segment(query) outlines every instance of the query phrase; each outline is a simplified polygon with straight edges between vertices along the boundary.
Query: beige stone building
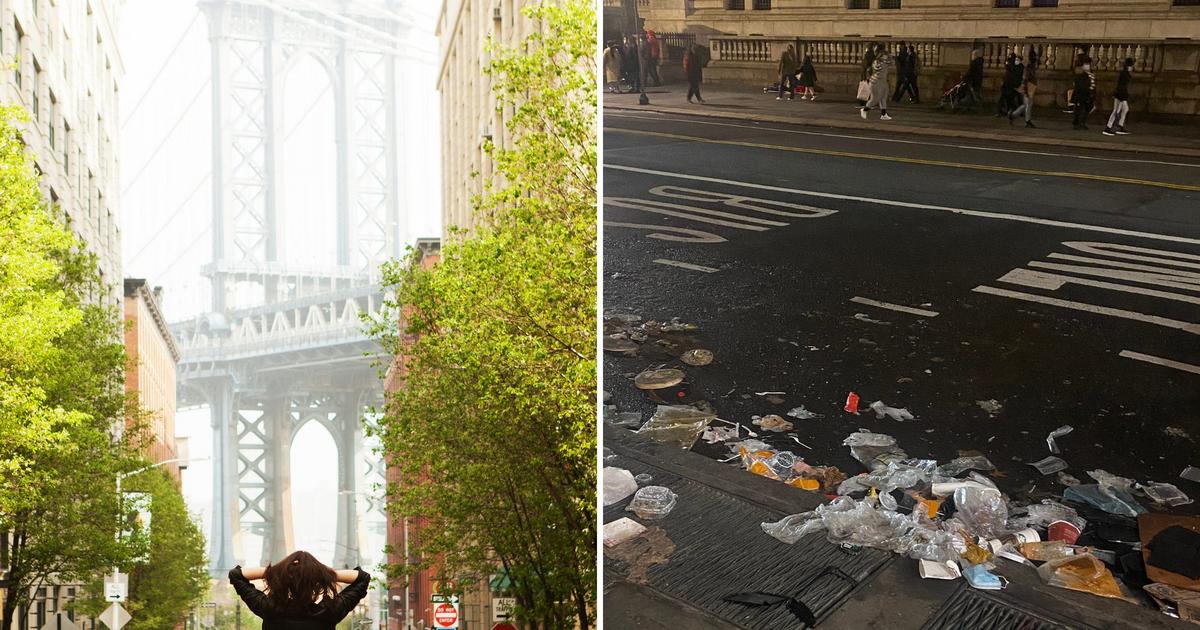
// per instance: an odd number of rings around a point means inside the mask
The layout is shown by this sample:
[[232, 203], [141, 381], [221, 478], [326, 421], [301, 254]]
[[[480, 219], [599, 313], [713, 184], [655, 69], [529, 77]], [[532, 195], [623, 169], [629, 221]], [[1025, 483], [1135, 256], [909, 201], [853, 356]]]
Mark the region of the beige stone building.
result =
[[924, 69], [920, 79], [922, 94], [938, 94], [965, 71], [972, 49], [982, 50], [988, 75], [985, 91], [995, 89], [1008, 50], [1039, 51], [1044, 69], [1037, 102], [1043, 105], [1063, 101], [1075, 52], [1086, 51], [1094, 60], [1102, 94], [1111, 92], [1121, 62], [1133, 56], [1137, 73], [1131, 104], [1135, 110], [1179, 114], [1200, 114], [1200, 0], [636, 0], [644, 28], [659, 32], [667, 43], [696, 42], [711, 49], [711, 61], [705, 75], [706, 81], [756, 83], [772, 81], [775, 62], [789, 42], [812, 56], [827, 90], [850, 93], [858, 79], [856, 67], [867, 45], [879, 41], [895, 46], [902, 40], [917, 47]]
[[485, 140], [490, 139], [503, 148], [507, 140], [504, 117], [495, 111], [495, 100], [491, 93], [491, 79], [482, 71], [488, 62], [486, 43], [488, 36], [501, 45], [511, 45], [522, 40], [536, 25], [520, 13], [524, 0], [443, 0], [437, 23], [437, 34], [439, 41], [439, 63], [437, 73], [437, 88], [441, 94], [443, 239], [452, 237], [447, 228], [453, 226], [469, 229], [476, 223], [471, 211], [473, 197], [483, 192], [484, 182], [493, 177], [493, 170], [483, 151]]
[[[125, 378], [126, 392], [136, 392], [142, 408], [149, 414], [149, 425], [153, 437], [145, 455], [153, 463], [179, 458], [176, 446], [175, 429], [176, 394], [176, 366], [180, 358], [180, 352], [167, 326], [167, 322], [160, 308], [160, 291], [150, 289], [144, 279], [124, 279], [124, 318], [127, 323], [125, 334], [125, 344], [128, 361]], [[178, 484], [180, 480], [180, 465], [176, 463], [164, 466]]]
[[104, 281], [112, 287], [111, 304], [120, 299], [121, 266], [120, 239], [117, 216], [119, 190], [117, 156], [119, 80], [124, 70], [117, 46], [117, 24], [120, 3], [116, 0], [0, 0], [0, 56], [5, 70], [0, 74], [0, 103], [20, 105], [30, 113], [23, 134], [36, 163], [45, 196], [60, 205], [71, 226], [90, 251], [97, 255]]

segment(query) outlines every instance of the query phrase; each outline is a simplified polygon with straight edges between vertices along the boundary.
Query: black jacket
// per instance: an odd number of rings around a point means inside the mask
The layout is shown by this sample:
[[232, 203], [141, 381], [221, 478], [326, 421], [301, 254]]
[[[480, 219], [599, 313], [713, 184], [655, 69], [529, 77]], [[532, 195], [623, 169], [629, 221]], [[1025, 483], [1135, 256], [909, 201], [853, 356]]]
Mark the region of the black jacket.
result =
[[967, 81], [973, 88], [977, 89], [981, 88], [984, 76], [984, 61], [982, 57], [972, 59], [965, 77]]
[[1122, 69], [1122, 70], [1118, 77], [1116, 89], [1114, 93], [1114, 97], [1120, 100], [1129, 100], [1129, 86], [1131, 79], [1131, 72], [1127, 69]]
[[1090, 103], [1094, 97], [1095, 85], [1094, 73], [1089, 72], [1080, 72], [1075, 75], [1072, 99], [1074, 103]]
[[371, 575], [357, 567], [358, 575], [354, 582], [344, 588], [331, 600], [326, 600], [314, 605], [311, 614], [301, 615], [279, 611], [271, 601], [268, 595], [259, 590], [242, 575], [241, 567], [237, 566], [229, 572], [229, 579], [236, 592], [252, 612], [263, 619], [262, 630], [335, 630], [336, 625], [351, 612], [367, 593]]

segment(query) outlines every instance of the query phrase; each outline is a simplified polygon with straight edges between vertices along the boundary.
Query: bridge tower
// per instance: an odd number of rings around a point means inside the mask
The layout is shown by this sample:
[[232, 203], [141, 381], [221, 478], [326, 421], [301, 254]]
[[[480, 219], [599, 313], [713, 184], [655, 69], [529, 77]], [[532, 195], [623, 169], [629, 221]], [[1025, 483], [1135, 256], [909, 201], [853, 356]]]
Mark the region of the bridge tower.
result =
[[[405, 33], [412, 27], [392, 0], [199, 0], [208, 21], [212, 70], [212, 261], [203, 269], [212, 287], [211, 312], [173, 327], [184, 352], [179, 369], [180, 406], [207, 404], [211, 410], [214, 441], [213, 518], [210, 545], [211, 572], [217, 577], [251, 555], [240, 544], [243, 531], [262, 535], [264, 559], [277, 559], [294, 549], [290, 486], [290, 443], [302, 425], [314, 421], [328, 428], [338, 449], [338, 462], [311, 462], [337, 475], [336, 567], [359, 565], [362, 515], [369, 512], [382, 523], [381, 508], [374, 499], [361, 500], [360, 479], [383, 477], [378, 457], [363, 447], [364, 410], [382, 400], [378, 363], [383, 348], [363, 334], [361, 314], [378, 314], [383, 301], [378, 274], [379, 264], [401, 254], [397, 106], [401, 59], [412, 58]], [[282, 196], [283, 132], [283, 76], [301, 55], [312, 55], [330, 75], [336, 145], [336, 201], [327, 211], [336, 218], [336, 231], [323, 236], [336, 242], [336, 261], [322, 265], [287, 264], [283, 229], [290, 215]]]

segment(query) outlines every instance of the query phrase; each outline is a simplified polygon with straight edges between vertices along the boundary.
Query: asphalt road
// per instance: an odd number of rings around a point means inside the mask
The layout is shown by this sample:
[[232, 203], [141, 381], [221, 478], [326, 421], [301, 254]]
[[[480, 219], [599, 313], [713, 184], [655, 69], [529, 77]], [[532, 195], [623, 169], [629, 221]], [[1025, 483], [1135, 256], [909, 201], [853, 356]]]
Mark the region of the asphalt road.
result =
[[[1071, 474], [1089, 483], [1086, 471], [1098, 468], [1135, 479], [1171, 482], [1200, 501], [1200, 484], [1177, 478], [1186, 465], [1200, 466], [1200, 161], [1145, 155], [889, 135], [881, 121], [879, 134], [612, 111], [604, 119], [604, 309], [661, 321], [676, 317], [701, 327], [676, 350], [705, 346], [717, 355], [712, 365], [694, 368], [650, 348], [638, 356], [604, 355], [604, 388], [622, 411], [652, 412], [655, 403], [632, 385], [631, 376], [650, 366], [681, 367], [687, 374], [685, 401], [708, 400], [722, 418], [750, 426], [751, 417], [804, 406], [821, 417], [793, 421], [801, 447], [785, 435], [764, 433], [768, 442], [792, 450], [812, 464], [835, 464], [852, 475], [863, 470], [840, 442], [859, 427], [894, 435], [911, 456], [949, 460], [961, 450], [980, 450], [997, 465], [996, 483], [1020, 499], [1061, 494], [1062, 484], [1025, 464], [1047, 456], [1046, 435], [1063, 424], [1075, 431], [1058, 440]], [[917, 418], [905, 423], [841, 410], [848, 392], [910, 410]], [[699, 442], [695, 451], [721, 459], [728, 449]], [[780, 405], [754, 393], [784, 391]], [[976, 402], [995, 399], [1001, 407], [991, 414]], [[1200, 503], [1173, 510], [1178, 513], [1200, 513]]]

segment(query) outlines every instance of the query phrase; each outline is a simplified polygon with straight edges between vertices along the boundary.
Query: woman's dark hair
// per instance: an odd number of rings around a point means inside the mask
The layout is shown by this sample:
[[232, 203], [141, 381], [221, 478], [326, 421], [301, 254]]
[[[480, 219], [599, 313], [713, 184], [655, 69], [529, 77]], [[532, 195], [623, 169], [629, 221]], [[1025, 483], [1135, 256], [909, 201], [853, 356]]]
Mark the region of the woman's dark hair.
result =
[[306, 551], [297, 551], [283, 559], [277, 564], [269, 564], [265, 570], [266, 592], [275, 607], [281, 610], [298, 613], [308, 613], [316, 610], [318, 600], [331, 600], [337, 592], [337, 577], [335, 571], [322, 563]]

